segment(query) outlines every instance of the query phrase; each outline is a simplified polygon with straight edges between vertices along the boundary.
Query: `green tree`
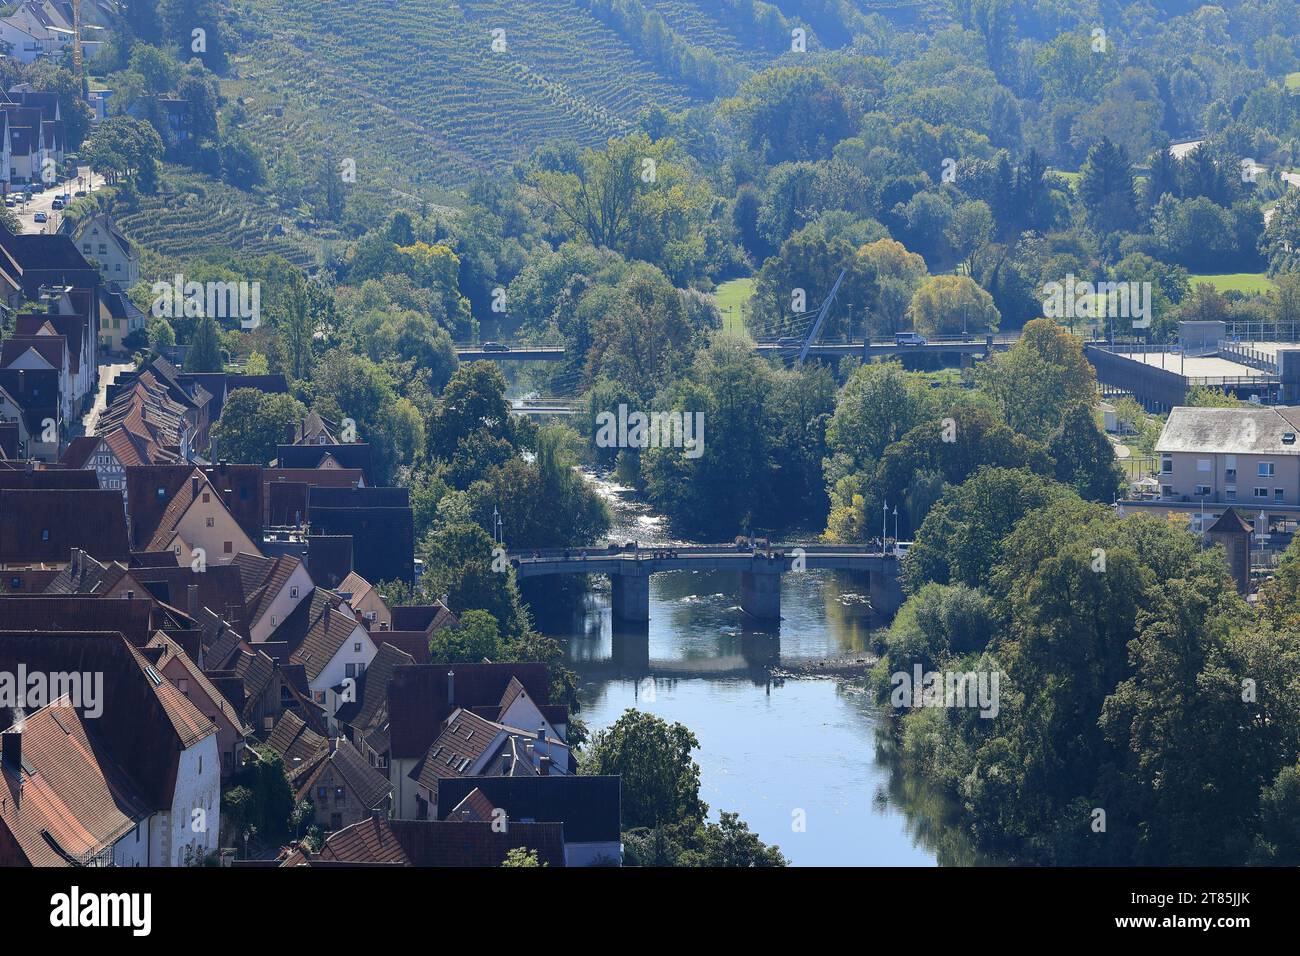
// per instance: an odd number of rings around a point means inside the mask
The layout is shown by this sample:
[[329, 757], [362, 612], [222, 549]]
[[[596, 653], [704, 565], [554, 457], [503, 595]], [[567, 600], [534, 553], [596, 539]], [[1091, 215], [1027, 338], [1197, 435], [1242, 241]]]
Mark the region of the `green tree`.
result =
[[938, 275], [928, 279], [916, 290], [909, 307], [909, 314], [915, 330], [927, 336], [957, 334], [968, 331], [974, 332], [995, 331], [1000, 324], [1000, 315], [990, 295], [973, 280], [965, 276]]
[[523, 847], [516, 847], [509, 850], [500, 866], [511, 868], [530, 868], [543, 867], [548, 865], [539, 861], [537, 851]]
[[460, 365], [438, 399], [427, 428], [430, 455], [449, 460], [473, 433], [481, 430], [489, 437], [513, 444], [516, 431], [505, 395], [506, 382], [496, 363], [482, 361]]
[[695, 846], [683, 853], [679, 865], [705, 867], [782, 867], [788, 865], [778, 846], [768, 846], [739, 818], [739, 814], [722, 811], [719, 823], [705, 823], [697, 829], [694, 839]]
[[1055, 475], [1058, 481], [1071, 486], [1085, 499], [1105, 503], [1113, 501], [1118, 493], [1122, 476], [1115, 460], [1114, 449], [1097, 423], [1089, 406], [1079, 402], [1066, 411], [1059, 426], [1050, 436], [1047, 444], [1048, 452], [1055, 460]]
[[622, 820], [625, 829], [673, 824], [702, 823], [707, 807], [699, 798], [700, 770], [691, 753], [700, 746], [697, 737], [681, 723], [669, 724], [655, 715], [629, 709], [610, 727], [595, 733], [580, 764], [582, 774], [617, 775], [622, 778]]
[[291, 435], [293, 427], [302, 421], [306, 411], [303, 405], [290, 395], [264, 393], [257, 389], [245, 388], [231, 392], [223, 406], [221, 417], [212, 430], [212, 457], [233, 462], [266, 465], [274, 456], [278, 445], [287, 441]]
[[500, 659], [500, 636], [497, 620], [485, 610], [469, 610], [460, 615], [457, 626], [444, 627], [435, 633], [429, 642], [429, 660], [434, 663], [477, 662]]
[[1129, 231], [1134, 227], [1136, 219], [1136, 195], [1132, 170], [1125, 148], [1104, 137], [1090, 148], [1080, 172], [1078, 188], [1086, 219], [1092, 227], [1100, 233]]
[[976, 374], [979, 385], [1001, 405], [1005, 422], [1018, 432], [1040, 440], [1045, 439], [1059, 424], [1066, 408], [1081, 402], [1090, 405], [1095, 393], [1095, 373], [1083, 354], [1081, 340], [1050, 319], [1036, 319], [1026, 324], [1019, 339], [1008, 351], [981, 365]]
[[195, 372], [220, 372], [224, 366], [219, 330], [215, 320], [210, 317], [203, 317], [198, 323], [185, 358], [184, 370]]

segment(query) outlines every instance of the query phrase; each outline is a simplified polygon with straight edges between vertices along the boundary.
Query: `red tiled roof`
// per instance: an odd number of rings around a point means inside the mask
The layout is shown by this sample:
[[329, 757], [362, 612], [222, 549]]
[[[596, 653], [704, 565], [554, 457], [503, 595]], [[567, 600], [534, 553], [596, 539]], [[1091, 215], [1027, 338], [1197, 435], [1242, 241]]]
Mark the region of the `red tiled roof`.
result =
[[73, 548], [78, 548], [101, 560], [127, 560], [129, 556], [121, 494], [112, 490], [68, 489], [0, 489], [0, 561], [9, 563], [67, 561]]
[[0, 792], [0, 819], [19, 845], [29, 864], [36, 866], [86, 865], [111, 849], [112, 845], [150, 815], [146, 802], [100, 741], [92, 740], [79, 713], [65, 701], [41, 708], [27, 717], [22, 726], [22, 767], [3, 764], [3, 788]]
[[[522, 663], [438, 664], [403, 666], [395, 669], [389, 691], [389, 714], [391, 729], [391, 752], [394, 759], [422, 757], [440, 731], [442, 723], [456, 707], [497, 706], [512, 678], [516, 676], [527, 690], [534, 703], [540, 706], [550, 701], [550, 668], [544, 663]], [[454, 672], [454, 688], [449, 699], [448, 671]], [[375, 632], [376, 639], [389, 640], [386, 632]]]
[[302, 664], [310, 680], [315, 680], [342, 646], [360, 626], [354, 618], [331, 608], [315, 622], [302, 642], [289, 658], [289, 663]]
[[499, 867], [512, 849], [521, 848], [536, 851], [539, 862], [551, 867], [565, 866], [563, 823], [511, 823], [506, 832], [496, 832], [491, 823], [437, 821], [381, 820], [370, 818], [330, 835], [319, 854], [291, 853], [281, 866], [404, 865], [422, 867]]

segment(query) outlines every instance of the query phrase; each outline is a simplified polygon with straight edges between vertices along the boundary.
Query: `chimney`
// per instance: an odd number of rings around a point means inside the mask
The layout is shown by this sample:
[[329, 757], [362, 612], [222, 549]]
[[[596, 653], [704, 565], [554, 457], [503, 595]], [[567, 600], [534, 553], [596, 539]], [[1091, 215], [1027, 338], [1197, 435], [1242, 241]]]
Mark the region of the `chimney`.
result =
[[543, 724], [538, 727], [536, 734], [536, 738], [539, 742], [545, 739], [545, 725]]
[[188, 616], [192, 619], [197, 619], [198, 605], [198, 585], [189, 585], [187, 589], [187, 608]]
[[16, 773], [20, 771], [22, 766], [22, 723], [18, 722], [14, 726], [0, 734], [0, 740], [2, 740], [2, 758], [4, 763], [12, 767]]
[[454, 704], [454, 670], [449, 670], [447, 674], [447, 699], [448, 705]]
[[25, 463], [25, 475], [31, 476], [35, 470], [35, 461], [29, 458]]
[[199, 484], [200, 484], [198, 476], [191, 476], [191, 493], [192, 497], [197, 497], [199, 493]]
[[540, 757], [539, 766], [539, 774], [542, 776], [549, 776], [552, 761], [550, 757], [545, 755]]
[[511, 768], [511, 757], [509, 753], [503, 753], [501, 761], [501, 775], [508, 776]]
[[532, 741], [528, 741], [525, 746], [525, 750], [526, 756], [530, 763], [532, 762], [534, 755], [534, 745]]

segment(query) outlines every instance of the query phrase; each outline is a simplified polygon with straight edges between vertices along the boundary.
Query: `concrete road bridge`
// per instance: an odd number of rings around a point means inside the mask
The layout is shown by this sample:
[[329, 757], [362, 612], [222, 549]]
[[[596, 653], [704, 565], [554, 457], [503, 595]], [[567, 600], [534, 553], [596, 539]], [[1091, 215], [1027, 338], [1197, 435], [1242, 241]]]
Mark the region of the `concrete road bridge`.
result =
[[510, 346], [503, 350], [485, 350], [479, 347], [469, 346], [457, 346], [456, 351], [459, 361], [468, 362], [481, 360], [498, 361], [562, 361], [565, 356], [565, 349], [561, 347]]
[[846, 545], [781, 544], [758, 550], [730, 544], [679, 546], [675, 547], [625, 547], [553, 549], [510, 552], [509, 557], [519, 579], [558, 574], [604, 574], [610, 576], [613, 615], [626, 622], [649, 621], [649, 578], [653, 573], [681, 570], [728, 570], [741, 572], [740, 606], [749, 616], [762, 621], [779, 621], [781, 614], [781, 576], [785, 573], [824, 569], [864, 572], [869, 576], [872, 608], [884, 617], [895, 613], [902, 601], [898, 556], [869, 548]]

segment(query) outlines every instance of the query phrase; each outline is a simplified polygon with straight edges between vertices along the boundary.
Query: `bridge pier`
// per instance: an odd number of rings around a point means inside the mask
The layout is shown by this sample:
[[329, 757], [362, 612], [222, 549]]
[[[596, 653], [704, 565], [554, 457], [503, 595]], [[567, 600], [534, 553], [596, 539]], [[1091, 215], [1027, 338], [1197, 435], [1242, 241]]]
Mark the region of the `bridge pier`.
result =
[[760, 568], [756, 559], [755, 569], [742, 572], [741, 593], [741, 607], [748, 614], [757, 619], [767, 621], [779, 621], [781, 616], [781, 563], [776, 563], [770, 568]]
[[613, 616], [623, 621], [640, 623], [649, 621], [649, 570], [636, 567], [610, 575], [611, 581], [611, 607]]

